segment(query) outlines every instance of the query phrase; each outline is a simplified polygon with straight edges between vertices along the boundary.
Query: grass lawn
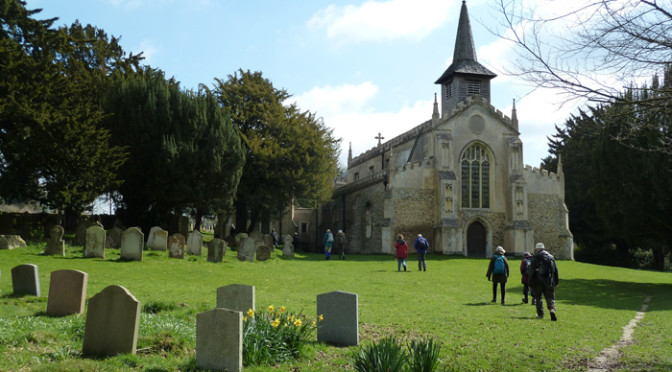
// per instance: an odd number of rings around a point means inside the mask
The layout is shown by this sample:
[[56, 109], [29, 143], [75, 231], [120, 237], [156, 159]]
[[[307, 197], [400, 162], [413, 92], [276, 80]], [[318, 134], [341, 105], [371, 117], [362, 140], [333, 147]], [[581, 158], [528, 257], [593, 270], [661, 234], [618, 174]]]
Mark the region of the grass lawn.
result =
[[[27, 248], [0, 252], [0, 371], [11, 370], [143, 370], [195, 370], [195, 314], [215, 308], [217, 287], [237, 283], [255, 286], [257, 308], [286, 306], [289, 311], [302, 312], [312, 319], [316, 317], [316, 295], [340, 289], [358, 294], [361, 344], [393, 333], [401, 339], [432, 335], [441, 343], [442, 369], [450, 371], [498, 371], [585, 370], [587, 362], [620, 339], [624, 327], [633, 318], [647, 296], [652, 296], [648, 312], [634, 333], [634, 343], [621, 349], [620, 370], [672, 370], [672, 274], [607, 267], [559, 260], [560, 285], [556, 290], [558, 321], [536, 320], [534, 306], [521, 303], [522, 287], [518, 270], [519, 260], [509, 260], [513, 272], [507, 285], [507, 305], [491, 304], [491, 284], [485, 277], [488, 260], [428, 254], [428, 272], [419, 272], [413, 256], [408, 259], [410, 272], [398, 272], [392, 256], [374, 255], [349, 255], [346, 261], [325, 261], [322, 254], [299, 254], [293, 259], [281, 259], [279, 249], [270, 261], [253, 263], [236, 261], [235, 252], [228, 251], [222, 263], [208, 263], [205, 249], [202, 257], [187, 257], [183, 260], [169, 259], [166, 252], [145, 252], [144, 262], [120, 262], [118, 249], [106, 249], [106, 260], [82, 258], [81, 247], [66, 246], [67, 257], [41, 256], [44, 244], [32, 244]], [[89, 273], [87, 299], [112, 284], [124, 286], [143, 304], [137, 354], [90, 360], [81, 356], [85, 316], [51, 317], [45, 315], [50, 273], [61, 269], [75, 269]], [[304, 350], [299, 360], [274, 366], [245, 367], [245, 371], [327, 371], [352, 370], [351, 355], [358, 347], [340, 348], [315, 343]], [[11, 268], [24, 262], [38, 265], [42, 297], [12, 297]]]

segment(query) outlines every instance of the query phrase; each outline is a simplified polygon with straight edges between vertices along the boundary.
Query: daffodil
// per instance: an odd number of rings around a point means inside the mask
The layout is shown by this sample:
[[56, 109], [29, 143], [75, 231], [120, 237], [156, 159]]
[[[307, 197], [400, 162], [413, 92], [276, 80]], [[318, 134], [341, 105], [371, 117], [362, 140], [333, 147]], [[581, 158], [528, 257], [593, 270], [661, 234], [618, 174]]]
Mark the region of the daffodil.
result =
[[285, 312], [286, 308], [283, 306], [281, 306], [280, 310], [281, 312]]
[[294, 323], [295, 326], [300, 326], [302, 323], [300, 319], [297, 319]]
[[319, 322], [323, 321], [324, 317], [323, 318], [323, 314], [320, 314], [318, 317], [318, 321], [321, 321]]
[[292, 322], [293, 322], [295, 317], [294, 316], [293, 314], [291, 317], [290, 315], [289, 321]]
[[250, 317], [254, 317], [254, 311], [251, 307], [247, 312], [248, 316]]
[[314, 321], [312, 321], [312, 326], [316, 326], [317, 323]]
[[268, 308], [268, 312], [271, 313], [275, 312], [274, 311], [274, 306], [272, 305], [271, 304]]
[[243, 321], [247, 321], [248, 317], [247, 319], [247, 316], [243, 316]]
[[277, 317], [272, 323], [271, 321], [271, 326], [275, 328], [279, 326], [280, 322], [280, 321]]

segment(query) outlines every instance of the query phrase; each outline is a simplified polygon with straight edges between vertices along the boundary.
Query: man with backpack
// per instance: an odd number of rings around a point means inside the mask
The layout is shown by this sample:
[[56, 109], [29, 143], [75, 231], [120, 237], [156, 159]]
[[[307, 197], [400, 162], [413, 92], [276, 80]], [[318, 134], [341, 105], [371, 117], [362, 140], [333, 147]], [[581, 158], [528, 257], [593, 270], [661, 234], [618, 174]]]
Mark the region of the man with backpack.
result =
[[326, 260], [330, 260], [331, 254], [332, 247], [334, 243], [334, 237], [330, 229], [327, 229], [326, 232], [323, 237], [323, 241], [325, 256]]
[[429, 244], [426, 238], [423, 237], [422, 234], [418, 234], [416, 239], [414, 243], [414, 248], [416, 249], [418, 260], [418, 265], [419, 271], [426, 271], [426, 263], [425, 259], [426, 253], [429, 248]]
[[533, 291], [534, 299], [536, 303], [537, 318], [542, 319], [544, 315], [543, 304], [541, 297], [542, 293], [546, 301], [547, 307], [550, 313], [551, 321], [557, 321], [555, 302], [554, 290], [557, 286], [559, 282], [558, 269], [554, 257], [546, 251], [543, 243], [537, 243], [535, 247], [535, 252], [528, 270], [528, 278], [529, 284]]
[[494, 254], [490, 261], [486, 275], [489, 281], [492, 279], [493, 286], [492, 287], [493, 295], [492, 302], [496, 302], [497, 296], [497, 284], [500, 283], [501, 299], [501, 305], [505, 305], [505, 290], [507, 279], [509, 275], [509, 270], [508, 261], [504, 255], [505, 251], [502, 246], [497, 246]]

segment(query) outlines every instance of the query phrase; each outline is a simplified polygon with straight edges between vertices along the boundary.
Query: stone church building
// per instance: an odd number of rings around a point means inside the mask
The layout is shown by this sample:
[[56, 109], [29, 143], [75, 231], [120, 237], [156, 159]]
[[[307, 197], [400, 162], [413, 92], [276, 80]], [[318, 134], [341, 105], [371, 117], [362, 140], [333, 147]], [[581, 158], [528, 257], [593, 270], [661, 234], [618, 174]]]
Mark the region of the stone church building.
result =
[[348, 253], [393, 253], [396, 236], [403, 233], [410, 246], [419, 232], [429, 240], [431, 252], [478, 257], [490, 256], [499, 244], [510, 254], [521, 257], [524, 251], [533, 252], [535, 242], [543, 242], [552, 254], [561, 259], [573, 259], [573, 238], [568, 226], [568, 211], [564, 202], [564, 177], [561, 161], [556, 175], [523, 165], [523, 145], [520, 138], [515, 102], [509, 118], [489, 103], [491, 95], [490, 82], [496, 75], [477, 61], [466, 4], [462, 2], [452, 63], [435, 82], [441, 86], [441, 99], [435, 98], [433, 113], [430, 119], [385, 142], [356, 157], [349, 150], [346, 182], [336, 187], [332, 201], [322, 207], [319, 229], [344, 230], [348, 238]]

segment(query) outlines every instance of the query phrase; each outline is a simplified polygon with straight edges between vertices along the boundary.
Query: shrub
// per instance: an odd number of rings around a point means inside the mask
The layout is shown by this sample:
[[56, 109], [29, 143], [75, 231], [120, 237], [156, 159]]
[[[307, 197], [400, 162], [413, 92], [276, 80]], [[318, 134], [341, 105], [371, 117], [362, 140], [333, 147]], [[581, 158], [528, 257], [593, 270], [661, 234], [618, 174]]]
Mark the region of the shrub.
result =
[[360, 372], [398, 372], [403, 370], [405, 359], [406, 361], [406, 353], [401, 345], [394, 336], [388, 336], [381, 339], [378, 343], [374, 342], [366, 347], [360, 347], [358, 352], [354, 353], [354, 369]]
[[434, 338], [428, 337], [418, 340], [413, 340], [408, 344], [407, 348], [409, 356], [409, 370], [413, 372], [430, 372], [435, 371], [438, 367], [439, 361], [440, 345]]

